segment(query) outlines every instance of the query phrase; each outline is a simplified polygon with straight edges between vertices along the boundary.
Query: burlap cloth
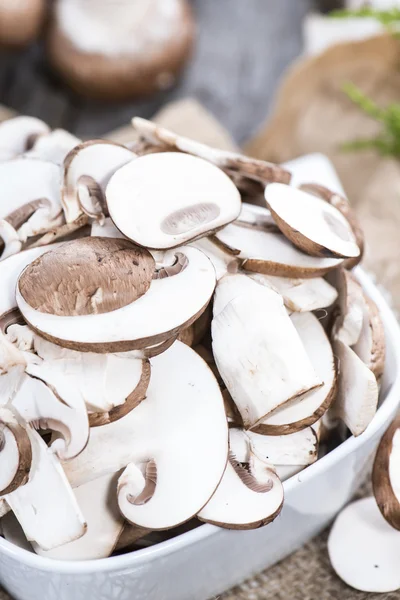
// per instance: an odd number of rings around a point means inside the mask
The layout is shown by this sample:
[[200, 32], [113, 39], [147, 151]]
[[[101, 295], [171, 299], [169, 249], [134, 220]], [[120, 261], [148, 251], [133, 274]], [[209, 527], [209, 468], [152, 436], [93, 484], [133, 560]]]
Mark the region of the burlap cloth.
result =
[[[344, 158], [337, 148], [337, 140], [347, 139], [356, 132], [376, 131], [376, 125], [361, 117], [340, 94], [338, 78], [327, 73], [326, 63], [321, 66], [321, 73], [314, 74], [314, 66], [309, 62], [299, 65], [290, 73], [282, 89], [275, 115], [257, 139], [248, 145], [249, 153], [280, 162], [308, 152], [322, 151], [328, 154], [339, 171], [346, 189], [350, 189], [369, 240], [366, 262], [367, 267], [392, 294], [394, 306], [400, 310], [400, 167], [396, 161], [380, 160], [374, 155]], [[366, 594], [352, 590], [335, 575], [330, 566], [326, 548], [327, 532], [324, 532], [285, 560], [232, 590], [213, 600], [327, 600], [400, 599], [400, 592], [385, 594]], [[235, 145], [227, 132], [193, 100], [185, 100], [168, 107], [155, 117], [158, 122], [180, 133], [221, 148], [235, 149]], [[400, 83], [400, 75], [389, 74], [381, 65], [374, 70], [366, 57], [355, 70], [355, 78], [378, 73], [370, 86], [387, 99]], [[128, 126], [106, 136], [117, 141], [125, 142], [133, 139], [132, 130]], [[299, 102], [293, 104], [293, 88], [298, 82], [299, 75], [302, 79], [303, 96], [298, 96]], [[310, 79], [315, 78], [307, 92], [308, 81], [299, 71], [305, 67], [311, 71]], [[360, 495], [370, 494], [368, 481], [361, 490]], [[10, 596], [0, 589], [0, 600], [10, 600]], [[386, 53], [393, 55], [393, 47], [390, 41], [391, 51]], [[397, 46], [394, 52], [397, 60]], [[310, 95], [314, 99], [311, 106]]]

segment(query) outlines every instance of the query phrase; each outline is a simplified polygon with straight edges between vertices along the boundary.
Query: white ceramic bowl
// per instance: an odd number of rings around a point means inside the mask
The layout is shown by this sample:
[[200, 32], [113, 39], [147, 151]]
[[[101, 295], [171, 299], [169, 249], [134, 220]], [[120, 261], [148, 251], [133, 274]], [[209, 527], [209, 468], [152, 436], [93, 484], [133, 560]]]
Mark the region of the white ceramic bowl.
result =
[[[387, 348], [387, 358], [381, 393], [381, 405], [366, 432], [357, 438], [350, 438], [330, 453], [300, 473], [285, 482], [285, 503], [281, 515], [267, 527], [251, 531], [229, 531], [210, 525], [205, 525], [161, 544], [129, 554], [96, 561], [78, 562], [53, 561], [28, 552], [0, 539], [0, 583], [18, 600], [207, 600], [263, 569], [277, 562], [298, 548], [324, 528], [350, 499], [359, 486], [367, 467], [381, 437], [396, 413], [400, 398], [400, 331], [395, 318], [382, 296], [366, 274], [358, 270], [357, 275], [365, 290], [378, 305], [385, 325]], [[314, 157], [320, 161], [327, 161], [321, 157]]]

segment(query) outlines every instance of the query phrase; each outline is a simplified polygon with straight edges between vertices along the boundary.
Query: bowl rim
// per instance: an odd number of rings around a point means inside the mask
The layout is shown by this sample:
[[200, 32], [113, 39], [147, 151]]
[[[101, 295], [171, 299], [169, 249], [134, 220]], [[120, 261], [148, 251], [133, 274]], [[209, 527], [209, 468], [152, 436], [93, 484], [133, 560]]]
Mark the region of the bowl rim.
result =
[[[400, 328], [392, 310], [370, 276], [360, 266], [355, 271], [356, 276], [365, 291], [377, 303], [385, 327], [387, 346], [392, 354], [396, 368], [393, 381], [386, 395], [373, 420], [365, 432], [356, 438], [352, 436], [329, 453], [305, 469], [301, 473], [301, 482], [296, 475], [283, 482], [285, 496], [295, 487], [318, 476], [321, 472], [329, 468], [373, 437], [387, 421], [400, 401]], [[152, 547], [141, 549], [122, 555], [84, 561], [62, 561], [40, 556], [19, 547], [0, 537], [0, 553], [27, 566], [46, 572], [54, 572], [73, 575], [106, 572], [131, 567], [137, 567], [156, 558], [165, 556], [183, 549], [191, 545], [221, 532], [221, 528], [208, 524], [203, 524], [197, 528], [160, 543]], [[245, 533], [236, 530], [236, 534]]]

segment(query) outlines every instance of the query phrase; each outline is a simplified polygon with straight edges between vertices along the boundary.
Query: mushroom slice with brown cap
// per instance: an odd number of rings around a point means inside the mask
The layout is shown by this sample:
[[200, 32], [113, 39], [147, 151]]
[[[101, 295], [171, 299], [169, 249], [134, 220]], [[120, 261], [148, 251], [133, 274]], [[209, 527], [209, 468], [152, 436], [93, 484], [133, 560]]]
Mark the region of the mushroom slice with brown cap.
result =
[[67, 561], [90, 560], [108, 557], [113, 551], [123, 530], [125, 521], [119, 512], [115, 490], [116, 492], [118, 474], [111, 473], [74, 489], [73, 492], [81, 511], [85, 518], [87, 525], [86, 533], [78, 539], [49, 551], [44, 551], [34, 542], [33, 548], [37, 554], [51, 559]]
[[[158, 277], [154, 269], [154, 260], [146, 250], [133, 245], [128, 240], [105, 238], [83, 238], [63, 245], [43, 261], [39, 258], [26, 269], [20, 278], [17, 290], [17, 302], [26, 321], [45, 338], [67, 348], [101, 353], [110, 352], [121, 352], [153, 346], [174, 337], [181, 329], [191, 324], [205, 309], [213, 293], [215, 285], [215, 274], [213, 266], [205, 255], [195, 248], [185, 247], [165, 255], [165, 264], [180, 264], [169, 276]], [[100, 257], [102, 268], [98, 268]]]
[[382, 593], [394, 591], [400, 589], [400, 534], [388, 524], [382, 516], [373, 498], [369, 497], [354, 502], [347, 506], [337, 517], [329, 536], [328, 543], [328, 551], [332, 567], [339, 577], [348, 585], [360, 591]]
[[86, 409], [90, 412], [89, 419], [90, 425], [103, 424], [121, 417], [134, 408], [145, 396], [150, 376], [150, 366], [148, 360], [143, 360], [129, 354], [106, 354], [84, 353], [66, 349], [45, 340], [24, 326], [13, 325], [8, 328], [7, 338], [22, 350], [30, 350], [34, 352], [25, 369], [28, 374], [42, 381], [53, 390], [65, 405], [73, 408], [77, 413], [71, 425], [78, 425], [79, 414], [83, 413], [86, 418]]
[[222, 170], [202, 159], [182, 153], [167, 152], [141, 156], [115, 172], [108, 184], [106, 191], [107, 206], [111, 217], [118, 229], [128, 238], [142, 246], [157, 249], [166, 249], [175, 247], [214, 232], [237, 218], [240, 212], [241, 204], [240, 194], [235, 186]]
[[49, 134], [50, 130], [48, 126], [42, 121], [34, 117], [26, 116], [18, 116], [0, 123], [0, 148], [9, 150], [15, 156], [30, 150], [36, 141], [40, 136]]
[[363, 326], [365, 307], [365, 301], [363, 291], [361, 286], [355, 278], [353, 274], [344, 269], [339, 269], [329, 276], [339, 292], [339, 300], [338, 304], [339, 314], [334, 325], [334, 337], [341, 340], [345, 344], [349, 346], [355, 345], [360, 337]]
[[351, 269], [357, 265], [361, 260], [364, 253], [364, 233], [356, 215], [350, 204], [349, 200], [345, 197], [321, 185], [312, 183], [306, 183], [299, 186], [299, 189], [306, 192], [320, 197], [341, 212], [351, 226], [355, 238], [360, 251], [359, 257], [347, 259], [344, 263], [346, 268]]
[[219, 371], [242, 417], [245, 428], [252, 428], [275, 409], [292, 399], [312, 389], [322, 385], [322, 381], [315, 371], [302, 342], [284, 306], [281, 296], [275, 292], [254, 282], [244, 275], [228, 275], [218, 283], [214, 304], [214, 317], [212, 323], [212, 343], [215, 360]]
[[250, 179], [264, 183], [276, 181], [289, 183], [291, 178], [290, 172], [275, 164], [259, 160], [229, 151], [216, 149], [201, 143], [176, 134], [150, 121], [135, 116], [132, 121], [133, 128], [146, 140], [156, 145], [163, 146], [172, 151], [176, 151], [186, 153], [203, 159], [217, 166], [222, 169], [245, 176]]
[[52, 162], [60, 166], [70, 151], [83, 142], [81, 140], [72, 134], [62, 129], [57, 129], [37, 138], [31, 149], [25, 153], [25, 157], [36, 158]]
[[336, 301], [338, 294], [335, 288], [322, 278], [318, 277], [310, 279], [301, 279], [284, 277], [280, 277], [258, 273], [252, 273], [248, 272], [247, 275], [256, 282], [271, 288], [281, 295], [288, 310], [302, 313], [317, 310], [331, 306]]
[[51, 449], [59, 458], [64, 460], [72, 458], [80, 453], [86, 445], [89, 437], [89, 427], [85, 404], [78, 396], [75, 400], [73, 405], [66, 404], [64, 400], [56, 395], [56, 390], [53, 390], [40, 379], [40, 365], [29, 364], [25, 370], [32, 376], [26, 376], [12, 401], [12, 406], [23, 421], [32, 425], [34, 429], [47, 429], [58, 432], [60, 436], [51, 444]]
[[400, 419], [396, 418], [384, 435], [381, 441], [376, 454], [372, 476], [373, 489], [376, 501], [383, 516], [389, 524], [395, 529], [400, 530], [400, 486], [399, 473], [400, 451]]
[[338, 393], [332, 408], [333, 415], [339, 417], [347, 426], [355, 437], [364, 432], [376, 413], [379, 393], [379, 389], [375, 376], [351, 348], [338, 339], [333, 339], [333, 346], [334, 353], [338, 361], [339, 376], [338, 385]]
[[[152, 374], [146, 398], [137, 408], [118, 421], [92, 429], [88, 445], [78, 457], [64, 464], [68, 478], [74, 487], [131, 464], [120, 482], [118, 496], [119, 505], [127, 519], [138, 526], [150, 529], [167, 529], [188, 520], [201, 510], [216, 489], [225, 469], [228, 451], [228, 430], [221, 393], [214, 377], [206, 364], [191, 348], [180, 342], [175, 342], [171, 348], [151, 361]], [[129, 495], [133, 484], [136, 491], [135, 496], [141, 496], [139, 504]], [[142, 495], [142, 491], [146, 488], [146, 479], [153, 480], [151, 490]], [[177, 492], [180, 500], [176, 502]]]
[[[60, 198], [60, 170], [58, 166], [50, 162], [37, 159], [20, 157], [0, 164], [0, 180], [3, 202], [0, 211], [0, 218], [8, 220], [8, 216], [18, 211], [18, 220], [24, 221], [21, 217], [21, 212], [26, 206], [27, 214], [27, 219], [18, 230], [21, 241], [26, 241], [30, 237], [46, 231], [52, 227], [61, 224], [62, 209]], [[40, 206], [32, 213], [31, 202], [41, 200]], [[13, 225], [12, 221], [8, 221]]]
[[23, 485], [27, 483], [32, 462], [32, 454], [31, 443], [26, 430], [18, 421], [15, 414], [8, 408], [0, 408], [0, 496], [11, 493]]
[[354, 351], [374, 374], [378, 382], [383, 374], [385, 363], [385, 335], [383, 323], [378, 309], [375, 303], [364, 294], [363, 319], [361, 332], [357, 341], [353, 348]]
[[115, 143], [103, 140], [90, 140], [75, 146], [64, 159], [64, 178], [61, 199], [67, 223], [75, 222], [82, 214], [82, 205], [88, 204], [90, 199], [96, 198], [100, 205], [101, 212], [105, 210], [104, 193], [109, 180], [116, 170], [133, 160], [137, 155], [125, 147]]
[[28, 541], [35, 542], [44, 550], [50, 550], [81, 537], [86, 532], [86, 523], [62, 467], [57, 458], [38, 433], [31, 428], [27, 428], [32, 448], [32, 464], [28, 482], [4, 497], [23, 529]]
[[335, 398], [337, 390], [337, 378], [335, 360], [331, 344], [324, 330], [317, 317], [311, 313], [293, 313], [290, 318], [319, 377], [324, 382], [322, 386], [310, 391], [277, 409], [260, 422], [253, 430], [260, 433], [270, 435], [283, 435], [297, 431], [310, 426], [317, 422], [331, 405]]
[[[307, 278], [324, 275], [341, 264], [343, 259], [314, 257], [306, 254], [299, 250], [286, 239], [284, 235], [271, 231], [270, 226], [249, 226], [240, 221], [236, 221], [219, 231], [210, 239], [224, 251], [241, 261], [243, 269], [254, 272], [284, 277]], [[266, 217], [271, 214], [264, 208]]]
[[349, 223], [339, 210], [315, 196], [283, 184], [275, 183], [267, 186], [265, 193], [266, 202], [276, 223], [284, 235], [297, 247], [312, 256], [340, 258], [357, 258], [360, 254], [360, 250], [357, 244], [355, 236]]
[[272, 465], [262, 461], [251, 450], [245, 465], [236, 457], [236, 451], [240, 452], [241, 441], [237, 439], [231, 429], [230, 434], [230, 453], [228, 463], [223, 477], [217, 489], [206, 505], [197, 515], [200, 520], [230, 529], [253, 529], [266, 525], [275, 519], [281, 511], [284, 497], [283, 487]]
[[[18, 278], [24, 268], [40, 256], [49, 250], [49, 247], [41, 247], [39, 248], [29, 249], [13, 255], [5, 259], [0, 261], [0, 279], [1, 283], [0, 306], [0, 318], [7, 313], [16, 308], [16, 299], [15, 292]], [[50, 247], [54, 250], [57, 245]]]

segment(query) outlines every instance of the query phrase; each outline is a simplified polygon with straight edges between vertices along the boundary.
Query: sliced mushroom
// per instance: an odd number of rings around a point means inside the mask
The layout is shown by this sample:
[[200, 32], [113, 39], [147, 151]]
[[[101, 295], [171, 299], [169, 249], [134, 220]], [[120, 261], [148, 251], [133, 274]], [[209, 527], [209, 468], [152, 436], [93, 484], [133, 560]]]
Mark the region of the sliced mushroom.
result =
[[88, 203], [87, 194], [91, 199], [95, 198], [100, 205], [100, 211], [105, 211], [104, 193], [110, 178], [116, 170], [134, 159], [136, 154], [121, 145], [103, 140], [91, 140], [75, 146], [64, 159], [64, 178], [61, 198], [66, 220], [69, 224], [75, 221], [82, 215], [82, 201]]
[[[20, 157], [0, 164], [0, 184], [2, 191], [2, 208], [0, 212], [0, 218], [7, 218], [9, 214], [21, 209], [26, 205], [28, 217], [18, 231], [20, 240], [24, 242], [29, 237], [42, 233], [53, 227], [61, 224], [61, 216], [62, 210], [60, 198], [60, 187], [59, 182], [60, 174], [59, 167], [53, 163], [37, 159]], [[41, 200], [41, 204], [32, 215], [31, 202]], [[22, 215], [18, 214], [18, 220]]]
[[[236, 458], [236, 451], [238, 442], [231, 429], [230, 436], [230, 455], [224, 475], [214, 494], [203, 509], [197, 515], [200, 520], [230, 529], [252, 529], [266, 525], [275, 519], [280, 512], [283, 504], [283, 487], [272, 465], [259, 459], [252, 451], [245, 466]], [[239, 439], [239, 453], [241, 444]]]
[[0, 240], [3, 242], [4, 246], [3, 250], [0, 254], [0, 260], [3, 260], [21, 251], [22, 247], [22, 243], [19, 238], [18, 234], [12, 225], [7, 221], [3, 219], [0, 219]]
[[[40, 136], [49, 134], [50, 128], [42, 121], [34, 117], [24, 116], [19, 116], [4, 121], [0, 123], [0, 148], [7, 150], [15, 156], [23, 153], [29, 150]], [[6, 0], [2, 0], [2, 4], [5, 4]]]
[[68, 132], [62, 129], [57, 129], [37, 138], [30, 151], [24, 154], [32, 158], [37, 158], [52, 162], [60, 166], [70, 151], [81, 143], [80, 139]]
[[[237, 259], [241, 260], [243, 269], [254, 272], [284, 277], [307, 278], [321, 276], [334, 269], [341, 263], [343, 259], [312, 257], [300, 251], [287, 240], [283, 235], [270, 230], [270, 228], [250, 227], [239, 222], [236, 222], [227, 226], [215, 234], [211, 240], [218, 244], [220, 248]], [[268, 216], [269, 211], [265, 211]]]
[[15, 414], [8, 408], [0, 408], [0, 496], [10, 493], [27, 483], [32, 462], [32, 452], [30, 440], [26, 430], [18, 421]]
[[258, 273], [247, 273], [249, 277], [258, 283], [271, 288], [281, 295], [288, 310], [302, 313], [317, 310], [331, 306], [336, 301], [338, 294], [334, 287], [322, 278], [304, 279], [296, 279], [285, 277], [280, 277]]
[[[76, 412], [74, 419], [78, 421], [80, 412], [86, 416], [86, 408], [89, 413], [89, 422], [91, 426], [102, 424], [118, 419], [134, 408], [144, 399], [150, 378], [150, 366], [148, 360], [142, 359], [130, 354], [106, 354], [84, 353], [66, 349], [52, 343], [40, 337], [25, 326], [13, 325], [8, 328], [7, 338], [21, 350], [34, 352], [25, 369], [28, 374], [42, 381], [53, 390], [59, 399], [68, 407], [73, 408]], [[71, 425], [79, 425], [73, 421]]]
[[378, 403], [379, 389], [375, 376], [372, 372], [361, 360], [353, 350], [339, 339], [335, 339], [333, 342], [334, 353], [338, 360], [339, 378], [338, 392], [337, 397], [332, 407], [333, 414], [341, 419], [347, 426], [355, 437], [363, 433], [372, 420], [376, 412]]
[[216, 149], [182, 136], [177, 135], [170, 131], [150, 121], [137, 117], [132, 120], [132, 124], [136, 131], [146, 140], [156, 145], [165, 147], [170, 150], [186, 153], [203, 159], [229, 172], [237, 173], [250, 179], [264, 183], [276, 181], [289, 183], [291, 176], [289, 172], [278, 165], [262, 161], [229, 151]]
[[[19, 275], [20, 275], [24, 268], [37, 258], [46, 252], [50, 248], [46, 247], [37, 248], [26, 250], [8, 257], [7, 259], [0, 261], [0, 279], [1, 283], [0, 306], [0, 320], [2, 316], [16, 308], [16, 300], [15, 291]], [[57, 247], [55, 244], [52, 249]]]
[[318, 450], [318, 441], [316, 435], [311, 426], [295, 433], [287, 435], [277, 436], [260, 435], [252, 431], [246, 431], [240, 428], [232, 428], [230, 431], [230, 441], [231, 447], [235, 449], [235, 457], [241, 463], [249, 463], [251, 453], [255, 454], [262, 462], [272, 464], [275, 466], [282, 465], [307, 465], [311, 464], [317, 460]]
[[[206, 256], [195, 248], [185, 247], [165, 255], [166, 263], [177, 263], [182, 256], [182, 269], [170, 276], [161, 278], [155, 275], [148, 289], [149, 277], [153, 274], [154, 262], [149, 253], [125, 240], [106, 238], [85, 238], [64, 244], [59, 250], [50, 253], [44, 262], [39, 258], [22, 273], [17, 290], [17, 300], [19, 307], [27, 322], [44, 337], [64, 347], [85, 351], [103, 352], [121, 352], [153, 346], [174, 337], [181, 329], [191, 324], [205, 309], [213, 293], [215, 285], [215, 273], [212, 265]], [[98, 269], [98, 255], [103, 256], [102, 269]], [[77, 262], [78, 253], [82, 260]], [[117, 267], [119, 276], [115, 276]], [[113, 290], [118, 292], [114, 297]]]
[[385, 335], [383, 323], [378, 309], [375, 303], [364, 294], [363, 319], [361, 332], [357, 341], [353, 348], [354, 351], [374, 374], [378, 382], [383, 374], [385, 363]]
[[106, 191], [107, 206], [111, 217], [118, 229], [128, 238], [138, 244], [149, 248], [160, 249], [172, 248], [208, 234], [219, 229], [237, 218], [240, 212], [241, 200], [238, 190], [225, 173], [215, 166], [199, 158], [185, 154], [173, 152], [144, 155], [116, 171], [109, 181]]
[[388, 429], [380, 442], [375, 459], [372, 477], [373, 488], [376, 501], [381, 512], [386, 521], [395, 529], [400, 530], [400, 487], [399, 472], [400, 450], [400, 422], [398, 417]]
[[[142, 528], [161, 529], [172, 527], [193, 517], [209, 499], [215, 490], [225, 469], [228, 450], [228, 433], [222, 397], [217, 382], [206, 364], [191, 348], [180, 342], [176, 342], [171, 348], [151, 361], [152, 375], [146, 398], [137, 408], [118, 421], [92, 429], [88, 445], [80, 455], [64, 465], [68, 478], [74, 487], [131, 464], [120, 481], [118, 496], [119, 505], [125, 518]], [[146, 493], [148, 500], [144, 498], [137, 504], [133, 498], [139, 497], [146, 486], [146, 475], [149, 480], [153, 479], [152, 493]], [[180, 499], [176, 503], [177, 492]]]
[[299, 186], [299, 188], [304, 191], [310, 193], [319, 197], [326, 201], [342, 213], [350, 225], [360, 251], [359, 257], [348, 259], [344, 262], [346, 268], [350, 269], [356, 266], [362, 259], [364, 252], [364, 234], [354, 210], [352, 208], [348, 199], [345, 197], [337, 193], [330, 190], [322, 185], [310, 183], [305, 183]]
[[335, 338], [339, 339], [345, 344], [349, 346], [355, 345], [360, 337], [363, 326], [365, 307], [365, 301], [363, 291], [360, 285], [353, 274], [343, 269], [339, 269], [329, 277], [339, 291], [339, 314], [335, 322], [333, 334]]
[[218, 282], [214, 303], [214, 317], [212, 323], [212, 340], [214, 357], [222, 378], [241, 414], [245, 428], [252, 428], [275, 409], [292, 399], [322, 384], [322, 380], [316, 374], [302, 342], [284, 306], [282, 298], [275, 292], [254, 282], [244, 275], [229, 275]]
[[117, 474], [108, 474], [91, 482], [74, 489], [74, 494], [80, 509], [85, 518], [87, 525], [86, 533], [76, 540], [49, 551], [44, 551], [37, 544], [33, 543], [34, 550], [40, 555], [51, 559], [67, 561], [90, 560], [109, 557], [114, 550], [124, 526], [124, 520], [119, 511], [116, 496]]
[[356, 258], [361, 254], [350, 224], [340, 211], [331, 205], [312, 195], [295, 188], [279, 183], [268, 185], [265, 192], [266, 202], [276, 223], [284, 235], [298, 248], [311, 255], [319, 257], [348, 258]]
[[337, 390], [337, 380], [335, 360], [330, 342], [322, 326], [316, 316], [311, 313], [295, 313], [290, 317], [317, 374], [324, 383], [321, 387], [310, 391], [283, 406], [278, 408], [253, 429], [258, 432], [269, 435], [282, 435], [295, 432], [314, 424], [320, 419], [335, 399]]
[[87, 444], [89, 433], [89, 427], [85, 404], [79, 397], [73, 398], [73, 404], [66, 404], [63, 398], [58, 397], [55, 390], [53, 390], [40, 379], [41, 374], [40, 365], [29, 364], [25, 370], [32, 376], [26, 376], [12, 401], [12, 407], [24, 422], [30, 424], [35, 429], [48, 429], [57, 432], [61, 435], [51, 444], [51, 449], [61, 459], [70, 459], [79, 454]]
[[23, 353], [10, 342], [1, 330], [0, 332], [0, 406], [6, 406], [13, 398], [18, 390], [24, 376], [24, 370], [26, 366], [26, 359]]
[[373, 498], [369, 497], [352, 503], [345, 508], [336, 519], [328, 539], [328, 551], [332, 567], [340, 578], [348, 585], [360, 591], [382, 593], [394, 591], [400, 589], [400, 536], [383, 518]]
[[86, 532], [86, 524], [65, 474], [57, 458], [37, 432], [28, 428], [27, 430], [32, 448], [32, 465], [28, 482], [4, 497], [17, 518], [23, 529], [28, 541], [35, 542], [44, 550], [50, 550], [81, 537]]

